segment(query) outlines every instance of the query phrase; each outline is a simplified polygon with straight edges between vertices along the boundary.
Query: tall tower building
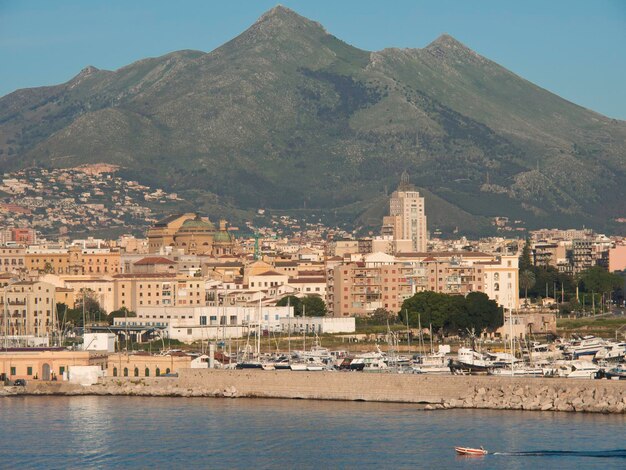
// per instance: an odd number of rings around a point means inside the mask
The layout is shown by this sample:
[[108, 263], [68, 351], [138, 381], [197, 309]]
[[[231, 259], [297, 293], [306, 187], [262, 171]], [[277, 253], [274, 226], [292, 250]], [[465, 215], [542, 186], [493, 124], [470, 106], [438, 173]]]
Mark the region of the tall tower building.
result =
[[385, 217], [383, 221], [383, 226], [386, 231], [393, 233], [393, 240], [410, 240], [412, 251], [419, 252], [425, 252], [427, 248], [427, 221], [425, 211], [424, 198], [419, 193], [413, 185], [409, 183], [409, 176], [406, 171], [402, 174], [400, 184], [395, 192], [391, 194], [389, 216]]

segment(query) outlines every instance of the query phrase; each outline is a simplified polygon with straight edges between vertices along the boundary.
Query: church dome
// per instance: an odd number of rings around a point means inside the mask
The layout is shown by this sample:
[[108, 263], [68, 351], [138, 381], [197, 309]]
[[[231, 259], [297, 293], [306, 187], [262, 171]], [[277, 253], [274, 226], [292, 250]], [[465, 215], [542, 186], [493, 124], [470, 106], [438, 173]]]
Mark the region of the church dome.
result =
[[230, 243], [232, 240], [232, 236], [226, 231], [218, 231], [214, 236], [214, 241], [217, 242], [226, 243]]
[[214, 232], [215, 228], [214, 224], [209, 221], [204, 221], [199, 216], [194, 219], [190, 219], [185, 221], [182, 225], [178, 231], [179, 233], [200, 232]]

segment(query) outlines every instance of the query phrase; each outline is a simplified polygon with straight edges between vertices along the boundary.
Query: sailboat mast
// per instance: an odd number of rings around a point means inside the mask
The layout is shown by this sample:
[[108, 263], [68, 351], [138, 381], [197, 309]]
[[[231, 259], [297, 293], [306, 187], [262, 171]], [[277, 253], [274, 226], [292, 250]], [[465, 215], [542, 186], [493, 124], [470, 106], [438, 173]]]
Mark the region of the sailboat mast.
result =
[[405, 309], [406, 322], [407, 328], [407, 341], [408, 349], [409, 355], [411, 351], [410, 336], [410, 331], [409, 324], [408, 311], [409, 310]]
[[513, 338], [512, 317], [512, 310], [510, 307], [509, 312], [509, 325], [510, 335], [511, 347], [510, 351], [511, 355], [511, 377], [513, 378], [514, 374], [513, 365], [514, 355], [513, 342]]

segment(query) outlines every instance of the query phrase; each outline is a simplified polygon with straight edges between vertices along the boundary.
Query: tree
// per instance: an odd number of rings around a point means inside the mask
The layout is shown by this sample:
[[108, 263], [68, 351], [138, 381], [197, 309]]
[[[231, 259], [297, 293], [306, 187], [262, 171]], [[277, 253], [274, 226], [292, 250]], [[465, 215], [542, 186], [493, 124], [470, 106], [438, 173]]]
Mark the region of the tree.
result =
[[376, 323], [384, 324], [388, 321], [394, 319], [395, 315], [389, 311], [383, 308], [378, 308], [376, 309], [375, 309], [371, 316], [372, 320]]
[[435, 330], [441, 330], [445, 333], [463, 333], [471, 329], [479, 331], [492, 330], [502, 325], [502, 311], [495, 301], [489, 299], [486, 294], [477, 292], [469, 294], [465, 297], [458, 295], [450, 295], [429, 291], [418, 293], [403, 302], [400, 315], [406, 323], [405, 311], [408, 315], [410, 325], [415, 326], [421, 321], [422, 326], [432, 325]]
[[302, 316], [302, 303], [301, 299], [293, 295], [289, 295], [282, 298], [276, 303], [276, 306], [286, 306], [288, 305], [294, 308], [294, 316]]
[[580, 273], [579, 278], [583, 284], [583, 290], [586, 292], [609, 292], [620, 288], [623, 284], [623, 279], [619, 275], [611, 273], [599, 266], [595, 266]]
[[302, 299], [302, 304], [305, 309], [305, 314], [308, 316], [325, 316], [327, 311], [325, 302], [321, 297], [313, 295], [309, 295]]
[[106, 312], [101, 307], [98, 301], [95, 297], [95, 293], [88, 289], [86, 290], [81, 290], [81, 295], [76, 299], [74, 310], [79, 311], [82, 317], [83, 307], [83, 301], [84, 303], [84, 309], [86, 321], [102, 321], [107, 319]]
[[529, 269], [525, 269], [519, 273], [519, 286], [525, 290], [525, 299], [529, 298], [528, 297], [528, 289], [533, 287], [535, 285], [536, 279], [535, 273]]
[[520, 271], [524, 270], [533, 269], [534, 265], [531, 254], [531, 243], [529, 238], [527, 238], [522, 251], [521, 255], [519, 259], [519, 267]]
[[125, 307], [120, 308], [120, 309], [110, 312], [108, 316], [107, 317], [109, 324], [113, 324], [115, 318], [124, 318], [128, 317], [129, 318], [136, 317], [136, 313], [132, 311], [130, 311]]

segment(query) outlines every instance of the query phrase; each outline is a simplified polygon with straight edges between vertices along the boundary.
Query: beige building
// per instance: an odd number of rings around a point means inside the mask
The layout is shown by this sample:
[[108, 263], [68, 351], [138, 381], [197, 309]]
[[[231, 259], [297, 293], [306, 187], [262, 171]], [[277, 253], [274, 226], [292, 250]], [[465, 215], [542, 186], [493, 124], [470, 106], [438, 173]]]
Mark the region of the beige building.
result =
[[184, 369], [191, 368], [192, 357], [185, 354], [175, 355], [156, 356], [145, 353], [127, 354], [119, 353], [109, 355], [108, 360], [107, 377], [156, 377], [167, 374], [173, 374], [178, 373], [180, 369]]
[[139, 306], [206, 306], [206, 292], [204, 279], [165, 273], [163, 274], [125, 274], [114, 276], [115, 310], [124, 307], [131, 311], [136, 311]]
[[22, 247], [2, 247], [0, 250], [0, 271], [17, 273], [24, 270], [26, 266], [25, 257], [26, 249]]
[[0, 351], [0, 375], [4, 374], [11, 380], [19, 379], [32, 380], [50, 380], [55, 378], [61, 381], [71, 366], [99, 366], [105, 371], [107, 364], [107, 355], [86, 351], [48, 350], [31, 350], [29, 351]]
[[12, 336], [22, 336], [26, 335], [45, 336], [55, 328], [55, 287], [47, 282], [19, 281], [6, 286], [0, 292], [0, 303], [3, 307], [0, 311], [2, 333]]
[[477, 267], [482, 266], [484, 270], [484, 292], [493, 300], [508, 310], [514, 310], [519, 308], [519, 287], [518, 264], [518, 256], [501, 256], [489, 262], [481, 262], [476, 264]]
[[67, 249], [47, 249], [35, 247], [29, 248], [25, 254], [25, 265], [29, 272], [50, 273], [54, 274], [91, 275], [107, 274], [114, 275], [122, 272], [121, 256], [119, 250], [113, 249], [86, 249], [76, 246], [72, 246]]
[[425, 209], [424, 198], [420, 196], [419, 192], [409, 183], [408, 175], [405, 171], [402, 176], [400, 185], [396, 191], [391, 195], [390, 202], [389, 216], [383, 218], [384, 234], [388, 233], [392, 234], [394, 240], [411, 240], [411, 251], [426, 251], [427, 247], [427, 221]]

